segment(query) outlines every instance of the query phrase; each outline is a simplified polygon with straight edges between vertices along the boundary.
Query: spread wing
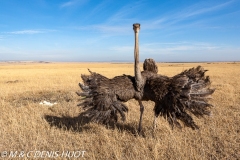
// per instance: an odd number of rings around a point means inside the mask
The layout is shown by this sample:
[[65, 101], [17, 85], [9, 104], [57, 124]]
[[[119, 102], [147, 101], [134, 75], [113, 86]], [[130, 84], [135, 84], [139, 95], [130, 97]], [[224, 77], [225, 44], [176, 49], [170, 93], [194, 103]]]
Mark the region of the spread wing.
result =
[[181, 126], [178, 120], [182, 121], [185, 125], [190, 127], [194, 129], [198, 129], [198, 127], [193, 120], [191, 116], [193, 114], [198, 117], [205, 115], [209, 115], [210, 113], [209, 109], [212, 105], [208, 103], [208, 101], [214, 91], [215, 90], [210, 88], [210, 80], [209, 76], [205, 77], [205, 72], [208, 70], [204, 70], [201, 66], [196, 67], [198, 68], [193, 68], [185, 71], [171, 78], [160, 76], [154, 77], [149, 80], [148, 84], [153, 92], [156, 100], [154, 111], [155, 111], [156, 116], [161, 115], [167, 118], [168, 122], [173, 126], [175, 125], [181, 128]]
[[85, 97], [85, 100], [78, 106], [82, 106], [85, 109], [84, 114], [89, 117], [90, 117], [92, 121], [99, 123], [108, 123], [112, 121], [116, 122], [118, 119], [118, 115], [120, 115], [123, 121], [126, 119], [125, 112], [129, 111], [127, 107], [123, 102], [133, 98], [135, 93], [134, 82], [134, 78], [130, 76], [126, 76], [126, 75], [114, 77], [113, 79], [109, 79], [99, 74], [90, 71], [90, 75], [81, 75], [84, 84], [79, 84], [82, 91], [81, 93], [76, 93], [80, 96]]

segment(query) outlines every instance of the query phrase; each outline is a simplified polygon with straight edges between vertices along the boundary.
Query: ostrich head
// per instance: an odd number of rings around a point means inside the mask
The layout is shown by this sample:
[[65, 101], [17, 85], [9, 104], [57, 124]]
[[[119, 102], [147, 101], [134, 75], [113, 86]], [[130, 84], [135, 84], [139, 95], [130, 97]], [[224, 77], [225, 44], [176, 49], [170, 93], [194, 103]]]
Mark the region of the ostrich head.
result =
[[135, 23], [134, 25], [133, 23], [133, 30], [136, 32], [134, 33], [138, 33], [140, 29], [140, 24], [139, 23]]

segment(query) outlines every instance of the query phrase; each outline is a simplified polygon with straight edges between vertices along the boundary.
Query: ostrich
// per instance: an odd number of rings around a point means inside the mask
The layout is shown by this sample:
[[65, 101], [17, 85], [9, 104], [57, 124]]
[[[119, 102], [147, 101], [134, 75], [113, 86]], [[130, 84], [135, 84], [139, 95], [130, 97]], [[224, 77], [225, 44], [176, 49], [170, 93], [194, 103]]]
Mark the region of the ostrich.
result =
[[134, 72], [135, 76], [125, 75], [117, 76], [111, 79], [108, 78], [100, 74], [90, 71], [90, 75], [81, 75], [84, 84], [78, 83], [83, 92], [76, 92], [79, 96], [84, 97], [84, 101], [78, 105], [83, 107], [85, 116], [89, 116], [92, 122], [102, 123], [117, 122], [119, 114], [124, 122], [126, 119], [125, 112], [128, 112], [128, 107], [123, 103], [131, 99], [137, 100], [140, 106], [140, 117], [138, 131], [140, 133], [142, 129], [142, 116], [144, 111], [144, 107], [141, 101], [151, 101], [155, 102], [154, 111], [155, 116], [154, 119], [154, 130], [156, 127], [156, 119], [159, 115], [164, 116], [172, 127], [176, 126], [181, 128], [182, 126], [179, 121], [183, 122], [187, 126], [196, 129], [200, 128], [196, 125], [191, 116], [193, 114], [198, 117], [211, 114], [209, 109], [212, 105], [207, 102], [214, 90], [210, 88], [210, 78], [204, 74], [208, 70], [205, 70], [200, 66], [186, 70], [172, 77], [168, 77], [163, 75], [157, 74], [158, 70], [156, 63], [153, 59], [145, 59], [143, 66], [143, 72], [140, 71], [139, 62], [139, 51], [138, 36], [140, 29], [140, 24], [136, 23], [132, 25], [135, 35], [134, 60]]

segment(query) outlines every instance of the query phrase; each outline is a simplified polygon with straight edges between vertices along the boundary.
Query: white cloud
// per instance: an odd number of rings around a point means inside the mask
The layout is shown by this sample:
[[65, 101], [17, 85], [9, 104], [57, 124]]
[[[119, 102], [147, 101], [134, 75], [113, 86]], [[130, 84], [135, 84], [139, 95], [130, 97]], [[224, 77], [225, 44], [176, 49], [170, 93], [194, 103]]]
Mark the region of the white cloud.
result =
[[6, 32], [4, 33], [11, 34], [21, 34], [19, 35], [23, 34], [21, 35], [26, 34], [37, 34], [44, 33], [53, 32], [57, 30], [20, 30], [18, 31]]
[[[210, 26], [204, 23], [207, 19], [198, 19], [194, 21], [190, 21], [184, 24], [178, 23], [192, 17], [214, 11], [223, 9], [235, 1], [230, 1], [225, 3], [220, 3], [212, 5], [206, 4], [202, 2], [198, 3], [187, 8], [183, 8], [182, 10], [177, 10], [173, 12], [168, 13], [164, 16], [162, 14], [160, 18], [154, 17], [148, 20], [141, 19], [141, 23], [143, 27], [143, 30], [154, 30], [159, 31], [165, 29], [177, 30], [175, 32], [171, 32], [170, 35], [178, 33], [177, 31], [183, 28], [200, 26], [202, 28], [217, 28], [220, 26]], [[132, 30], [129, 28], [136, 20], [136, 15], [144, 6], [144, 1], [137, 1], [139, 2], [130, 3], [124, 6], [112, 15], [104, 22], [100, 24], [96, 24], [83, 26], [73, 27], [75, 29], [92, 31], [102, 33], [106, 36], [113, 36], [121, 34], [132, 34]], [[109, 1], [103, 2], [99, 4], [92, 10], [91, 15], [93, 15], [100, 10], [109, 5]], [[77, 2], [73, 0], [66, 3], [65, 5], [69, 5]], [[175, 27], [168, 27], [173, 26]]]
[[[157, 61], [164, 61], [168, 62], [173, 61], [181, 61], [185, 62], [189, 61], [239, 61], [240, 59], [240, 49], [239, 47], [227, 46], [219, 46], [207, 43], [199, 42], [178, 42], [174, 43], [160, 43], [144, 44], [140, 45], [140, 60], [142, 61], [146, 58], [152, 58], [156, 60]], [[114, 53], [118, 55], [133, 55], [134, 50], [133, 46], [114, 46], [116, 47], [111, 47], [110, 49]]]
[[14, 34], [34, 34], [45, 33], [43, 31], [35, 30], [22, 30], [20, 31], [15, 31], [9, 32], [7, 33]]
[[[129, 4], [124, 6], [120, 9], [107, 20], [107, 23], [113, 23], [117, 22], [117, 23], [121, 22], [122, 19], [125, 23], [125, 21], [128, 20], [132, 21], [135, 16], [133, 15], [135, 14], [137, 15], [140, 10], [144, 7], [142, 2], [140, 1], [136, 1], [138, 2], [130, 3]], [[131, 17], [133, 18], [130, 18]]]
[[88, 18], [96, 15], [100, 13], [98, 12], [102, 12], [104, 9], [105, 8], [106, 12], [108, 8], [106, 8], [109, 4], [110, 5], [109, 1], [105, 0], [103, 1], [94, 7], [90, 12], [91, 13], [89, 13], [85, 16], [86, 20]]
[[[141, 53], [156, 54], [162, 54], [171, 53], [179, 51], [201, 51], [217, 50], [221, 48], [223, 48], [223, 46], [218, 46], [202, 42], [192, 42], [194, 43], [186, 42], [176, 42], [172, 43], [152, 43], [142, 44], [140, 47], [140, 51]], [[116, 47], [112, 47], [109, 49], [118, 52], [123, 52], [121, 53], [128, 52], [133, 52], [134, 49], [133, 46], [114, 46]]]
[[76, 2], [76, 0], [72, 0], [67, 2], [66, 2], [61, 5], [60, 4], [60, 8], [68, 7], [74, 5]]
[[69, 1], [64, 3], [60, 5], [60, 8], [65, 8], [77, 5], [81, 5], [87, 2], [87, 0], [71, 0]]
[[[219, 28], [219, 26], [209, 26], [203, 23], [207, 20], [198, 19], [195, 21], [191, 21], [186, 24], [177, 24], [180, 22], [190, 18], [196, 16], [215, 11], [223, 9], [235, 1], [229, 1], [229, 2], [212, 5], [202, 3], [198, 3], [187, 8], [169, 13], [165, 16], [161, 14], [161, 18], [154, 18], [147, 20], [142, 19], [140, 23], [144, 26], [142, 30], [157, 30], [168, 29], [174, 25], [170, 30], [178, 30], [183, 28], [199, 26], [206, 28]], [[128, 28], [130, 27], [135, 20], [134, 15], [135, 13], [139, 12], [139, 10], [143, 8], [143, 2], [138, 2], [134, 3], [131, 3], [125, 6], [124, 6], [111, 16], [105, 22], [101, 24], [90, 25], [84, 26], [74, 27], [75, 29], [86, 30], [91, 30], [99, 32], [105, 34], [105, 36], [113, 36], [121, 34], [132, 34], [132, 30]], [[106, 3], [100, 3], [94, 10], [93, 8], [92, 15], [100, 8], [101, 9], [108, 4]], [[171, 32], [171, 34], [175, 34], [177, 32]]]
[[[146, 21], [147, 27], [147, 28], [151, 29], [155, 29], [161, 27], [167, 27], [173, 25], [177, 26], [175, 25], [178, 23], [191, 18], [201, 15], [217, 11], [225, 8], [234, 2], [234, 0], [232, 0], [227, 2], [213, 5], [209, 6], [209, 3], [206, 3], [200, 2], [189, 7], [185, 8], [180, 11], [173, 11], [168, 13], [164, 16], [165, 15], [161, 15], [161, 17], [155, 19], [149, 20], [151, 21]], [[201, 19], [197, 19], [198, 23], [200, 20]], [[190, 23], [192, 23], [191, 21]]]
[[228, 2], [227, 2], [215, 5], [208, 7], [204, 5], [198, 4], [197, 4], [185, 9], [185, 10], [181, 12], [177, 15], [176, 16], [177, 20], [178, 18], [182, 19], [185, 19], [189, 17], [195, 16], [203, 14], [210, 12], [213, 12], [221, 9], [226, 7], [232, 3], [234, 1], [230, 1]]
[[75, 29], [82, 30], [88, 30], [90, 31], [102, 33], [102, 36], [105, 37], [120, 35], [132, 34], [132, 30], [129, 27], [129, 25], [113, 25], [103, 24], [100, 24], [96, 25], [92, 25], [76, 27], [72, 27]]

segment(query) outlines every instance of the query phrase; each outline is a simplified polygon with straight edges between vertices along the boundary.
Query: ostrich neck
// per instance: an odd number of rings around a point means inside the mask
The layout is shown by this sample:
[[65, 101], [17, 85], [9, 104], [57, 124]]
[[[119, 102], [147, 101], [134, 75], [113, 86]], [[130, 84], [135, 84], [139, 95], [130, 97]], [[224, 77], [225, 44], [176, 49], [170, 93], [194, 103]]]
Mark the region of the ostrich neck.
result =
[[139, 31], [135, 32], [135, 44], [134, 55], [135, 61], [134, 68], [135, 74], [135, 78], [137, 86], [137, 89], [139, 92], [142, 86], [142, 80], [140, 68], [139, 63], [139, 51], [138, 36], [138, 32]]

